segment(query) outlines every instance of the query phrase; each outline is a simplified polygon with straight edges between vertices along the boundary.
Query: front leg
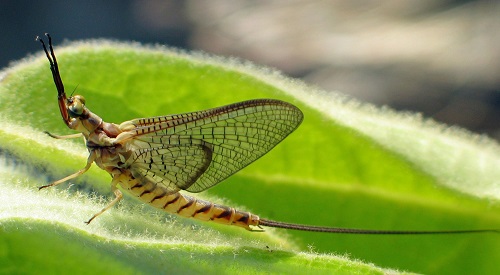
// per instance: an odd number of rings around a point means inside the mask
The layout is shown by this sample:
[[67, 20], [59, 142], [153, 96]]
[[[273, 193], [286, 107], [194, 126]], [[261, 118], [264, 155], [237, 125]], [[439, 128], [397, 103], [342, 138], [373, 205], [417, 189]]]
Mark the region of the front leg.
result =
[[59, 136], [61, 135], [54, 135], [47, 131], [45, 131], [43, 132], [53, 138], [58, 139], [67, 139], [74, 138], [83, 137], [83, 134], [81, 133]]
[[66, 177], [62, 179], [56, 181], [50, 184], [39, 187], [39, 190], [49, 187], [55, 186], [66, 181], [77, 177], [84, 173], [89, 169], [96, 158], [96, 154], [95, 151], [92, 151], [87, 160], [87, 163], [85, 167], [77, 172]]

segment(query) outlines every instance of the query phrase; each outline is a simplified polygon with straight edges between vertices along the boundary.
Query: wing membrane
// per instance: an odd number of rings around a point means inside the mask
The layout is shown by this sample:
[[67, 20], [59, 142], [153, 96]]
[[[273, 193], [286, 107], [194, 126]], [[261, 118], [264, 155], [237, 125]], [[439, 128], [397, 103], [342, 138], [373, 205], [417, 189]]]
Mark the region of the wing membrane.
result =
[[[242, 102], [202, 111], [173, 115], [149, 118], [142, 118], [129, 121], [135, 126], [133, 139], [147, 145], [150, 148], [140, 149], [141, 153], [131, 165], [131, 169], [137, 173], [149, 177], [158, 177], [162, 179], [161, 184], [170, 189], [178, 188], [193, 192], [198, 192], [208, 189], [238, 171], [265, 154], [296, 129], [303, 119], [302, 112], [296, 107], [288, 103], [277, 100], [262, 99]], [[189, 157], [195, 158], [200, 164], [187, 165]], [[172, 149], [180, 155], [169, 155]], [[181, 161], [175, 161], [180, 157]]]
[[184, 146], [170, 146], [158, 148], [152, 148], [140, 149], [135, 152], [133, 163], [131, 167], [131, 171], [134, 177], [144, 181], [154, 182], [164, 187], [167, 193], [173, 193], [181, 189], [185, 189], [192, 185], [207, 169], [211, 161], [212, 155], [212, 151], [209, 147], [202, 145], [188, 145]]

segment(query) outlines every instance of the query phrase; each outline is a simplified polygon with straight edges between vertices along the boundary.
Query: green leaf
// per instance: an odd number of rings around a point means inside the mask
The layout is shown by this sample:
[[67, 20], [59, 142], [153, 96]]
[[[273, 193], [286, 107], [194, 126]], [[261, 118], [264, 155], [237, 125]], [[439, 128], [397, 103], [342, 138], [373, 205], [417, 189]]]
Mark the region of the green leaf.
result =
[[[332, 93], [318, 91], [273, 71], [242, 62], [197, 54], [188, 54], [160, 47], [148, 47], [104, 41], [89, 41], [55, 48], [66, 91], [84, 95], [87, 107], [107, 121], [119, 123], [133, 118], [171, 114], [205, 109], [254, 98], [277, 98], [293, 103], [304, 111], [305, 119], [300, 128], [266, 156], [200, 196], [253, 212], [264, 218], [303, 224], [389, 230], [428, 230], [500, 228], [499, 185], [499, 146], [490, 140], [423, 120], [416, 115], [402, 114], [361, 104]], [[81, 140], [54, 140], [43, 134], [44, 130], [57, 134], [72, 134], [61, 120], [56, 101], [56, 92], [45, 55], [40, 54], [2, 72], [0, 86], [0, 149], [6, 159], [2, 174], [0, 200], [0, 266], [10, 272], [17, 271], [86, 270], [156, 273], [172, 272], [215, 273], [225, 270], [247, 273], [379, 273], [396, 272], [352, 259], [360, 259], [381, 267], [427, 273], [494, 273], [500, 258], [500, 236], [493, 234], [412, 236], [340, 235], [268, 229], [263, 233], [250, 232], [237, 228], [173, 217], [146, 206], [129, 197], [87, 226], [82, 223], [105, 205], [111, 197], [108, 175], [96, 167], [69, 184], [37, 192], [36, 187], [74, 172], [84, 166], [87, 153]], [[335, 255], [349, 255], [351, 260]]]

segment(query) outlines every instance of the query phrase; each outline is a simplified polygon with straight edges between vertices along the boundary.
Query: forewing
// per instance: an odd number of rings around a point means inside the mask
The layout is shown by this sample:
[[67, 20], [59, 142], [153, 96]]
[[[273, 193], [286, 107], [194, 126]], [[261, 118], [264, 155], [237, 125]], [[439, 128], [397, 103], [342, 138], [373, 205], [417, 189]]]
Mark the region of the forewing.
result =
[[[146, 157], [141, 158], [141, 161], [150, 161], [156, 169], [147, 171], [148, 175], [167, 179], [169, 189], [174, 183], [176, 187], [192, 192], [200, 192], [213, 186], [246, 166], [265, 154], [298, 127], [303, 118], [302, 112], [296, 107], [290, 104], [279, 100], [262, 99], [242, 102], [207, 110], [176, 115], [137, 119], [130, 121], [134, 126], [132, 139], [148, 144], [148, 152], [159, 149], [166, 150], [172, 148], [182, 148], [183, 155], [192, 151], [184, 149], [199, 146], [211, 152], [203, 157], [211, 157], [204, 162], [207, 166], [200, 175], [201, 166], [193, 166], [197, 173], [190, 173], [179, 181], [176, 177], [172, 177], [170, 171], [178, 168], [169, 168], [157, 157], [151, 160]], [[171, 160], [168, 164], [177, 167], [175, 161]], [[141, 168], [144, 174], [144, 165], [140, 164]], [[199, 159], [202, 154], [195, 154]], [[163, 170], [169, 171], [166, 175]]]

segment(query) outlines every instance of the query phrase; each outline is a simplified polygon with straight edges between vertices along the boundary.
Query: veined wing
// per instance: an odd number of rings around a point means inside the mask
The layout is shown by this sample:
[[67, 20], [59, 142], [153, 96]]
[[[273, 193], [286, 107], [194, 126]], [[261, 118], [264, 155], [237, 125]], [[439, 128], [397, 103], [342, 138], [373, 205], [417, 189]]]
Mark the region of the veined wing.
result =
[[141, 141], [150, 148], [140, 148], [129, 168], [138, 176], [147, 177], [158, 182], [169, 190], [175, 190], [174, 185], [178, 188], [193, 192], [200, 192], [213, 186], [264, 155], [298, 127], [303, 118], [302, 112], [296, 107], [283, 101], [267, 99], [261, 99], [242, 102], [202, 111], [174, 115], [136, 119], [126, 123], [132, 123], [135, 127], [132, 131], [134, 140]]
[[212, 158], [212, 150], [208, 147], [200, 144], [198, 145], [190, 145], [168, 146], [153, 148], [142, 148], [134, 152], [132, 165], [130, 167], [133, 176], [143, 182], [152, 182], [163, 186], [167, 193], [175, 193], [181, 189], [185, 189], [198, 179], [208, 168]]

